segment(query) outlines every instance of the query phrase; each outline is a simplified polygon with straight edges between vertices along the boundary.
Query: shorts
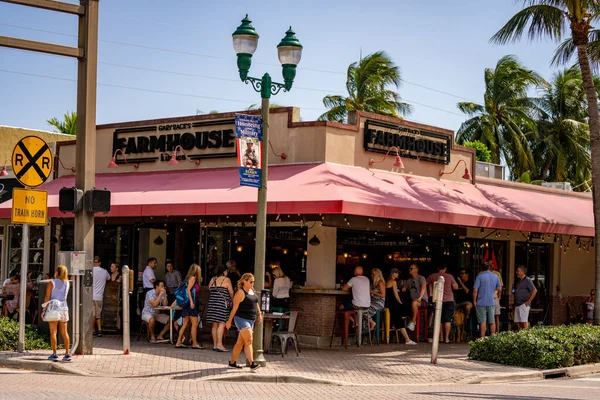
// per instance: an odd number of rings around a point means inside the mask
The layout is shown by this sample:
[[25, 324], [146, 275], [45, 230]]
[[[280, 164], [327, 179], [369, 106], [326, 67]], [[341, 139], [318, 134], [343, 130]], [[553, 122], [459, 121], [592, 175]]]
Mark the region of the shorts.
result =
[[93, 300], [93, 314], [94, 318], [100, 319], [102, 316], [103, 305], [103, 301], [97, 301]]
[[501, 314], [500, 299], [496, 298], [494, 300], [494, 313], [495, 315], [499, 315]]
[[158, 313], [154, 314], [142, 314], [142, 320], [148, 323], [150, 323], [150, 319], [154, 317], [155, 321], [166, 325], [169, 321], [169, 317], [167, 314], [161, 313]]
[[455, 304], [453, 300], [448, 302], [443, 302], [442, 305], [441, 322], [444, 323], [452, 323], [454, 319], [455, 308]]
[[524, 323], [528, 322], [528, 319], [530, 308], [531, 307], [524, 304], [521, 305], [514, 308], [514, 322], [517, 323]]
[[234, 316], [234, 323], [239, 332], [243, 329], [249, 328], [249, 329], [253, 330], [255, 321], [243, 318], [236, 316]]
[[494, 324], [495, 322], [494, 310], [494, 306], [478, 306], [480, 305], [476, 306], [476, 311], [478, 323], [481, 324], [485, 323]]
[[[428, 303], [428, 302], [422, 299], [420, 304], [419, 309], [427, 309], [429, 304]], [[418, 299], [416, 299], [411, 300], [414, 301]]]

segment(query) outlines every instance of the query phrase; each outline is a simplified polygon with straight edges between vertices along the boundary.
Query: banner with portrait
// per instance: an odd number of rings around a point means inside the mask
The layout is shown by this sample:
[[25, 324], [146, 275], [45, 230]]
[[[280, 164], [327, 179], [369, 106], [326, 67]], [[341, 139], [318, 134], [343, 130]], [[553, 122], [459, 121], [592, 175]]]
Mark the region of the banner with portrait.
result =
[[238, 167], [240, 178], [240, 185], [260, 188], [262, 183], [261, 177], [262, 161], [262, 116], [238, 114], [235, 119], [236, 136]]

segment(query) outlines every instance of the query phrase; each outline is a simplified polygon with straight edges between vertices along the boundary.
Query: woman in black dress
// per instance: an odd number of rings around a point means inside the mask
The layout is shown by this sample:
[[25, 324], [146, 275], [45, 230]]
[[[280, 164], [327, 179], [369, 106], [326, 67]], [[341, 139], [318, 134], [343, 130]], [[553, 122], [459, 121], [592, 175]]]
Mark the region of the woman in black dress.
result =
[[399, 272], [397, 268], [391, 268], [386, 284], [385, 308], [388, 308], [390, 313], [390, 324], [400, 331], [405, 340], [405, 344], [410, 345], [416, 345], [416, 343], [409, 338], [406, 329], [406, 323], [407, 319], [411, 314], [411, 305], [410, 300], [402, 302], [401, 293], [398, 289], [397, 282]]

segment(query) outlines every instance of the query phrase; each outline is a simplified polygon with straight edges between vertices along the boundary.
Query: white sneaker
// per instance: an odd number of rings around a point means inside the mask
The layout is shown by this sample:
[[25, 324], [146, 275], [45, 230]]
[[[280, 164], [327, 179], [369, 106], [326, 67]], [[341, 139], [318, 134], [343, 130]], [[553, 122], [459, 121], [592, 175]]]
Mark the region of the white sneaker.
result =
[[408, 324], [407, 328], [412, 331], [414, 331], [415, 327], [415, 323], [412, 321], [411, 320]]
[[417, 345], [417, 343], [411, 340], [405, 343], [407, 345]]

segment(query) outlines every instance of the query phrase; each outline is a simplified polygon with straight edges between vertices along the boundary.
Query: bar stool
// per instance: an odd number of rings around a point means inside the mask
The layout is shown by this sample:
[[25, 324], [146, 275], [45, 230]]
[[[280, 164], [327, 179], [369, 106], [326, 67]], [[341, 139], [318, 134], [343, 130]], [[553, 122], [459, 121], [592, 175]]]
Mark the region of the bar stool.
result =
[[356, 343], [359, 348], [362, 344], [363, 328], [363, 320], [366, 316], [367, 324], [367, 331], [369, 339], [369, 344], [373, 345], [372, 344], [371, 331], [368, 329], [372, 320], [371, 316], [368, 313], [369, 308], [359, 308], [356, 310], [357, 314], [357, 320], [356, 318], [357, 323], [356, 330], [357, 328], [356, 339]]
[[420, 338], [421, 328], [421, 322], [423, 319], [423, 322], [425, 341], [428, 341], [428, 310], [425, 308], [421, 309], [420, 307], [417, 314], [417, 318], [415, 322], [416, 328], [416, 342], [419, 342]]
[[[358, 323], [357, 316], [357, 312], [354, 310], [337, 310], [335, 312], [333, 325], [331, 338], [330, 343], [330, 347], [332, 347], [333, 340], [335, 333], [335, 329], [337, 321], [339, 316], [343, 316], [343, 322], [341, 335], [345, 348], [349, 347], [348, 346], [349, 326], [350, 320], [350, 316], [354, 317], [355, 322]], [[359, 324], [361, 327], [363, 326]]]

